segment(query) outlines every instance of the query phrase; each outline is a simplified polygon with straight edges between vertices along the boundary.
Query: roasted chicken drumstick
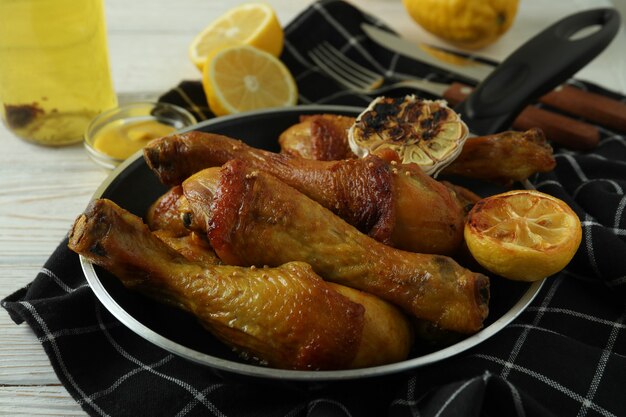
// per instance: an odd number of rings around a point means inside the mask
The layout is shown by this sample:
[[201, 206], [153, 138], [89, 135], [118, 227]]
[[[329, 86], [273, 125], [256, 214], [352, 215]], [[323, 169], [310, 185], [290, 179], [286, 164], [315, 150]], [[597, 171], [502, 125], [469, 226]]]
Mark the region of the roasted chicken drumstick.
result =
[[492, 135], [471, 138], [466, 141], [462, 151], [455, 161], [443, 170], [442, 174], [452, 174], [471, 178], [475, 178], [508, 185], [515, 181], [522, 181], [527, 179], [532, 175], [538, 172], [548, 172], [554, 169], [556, 162], [552, 153], [552, 149], [548, 144], [542, 131], [538, 129], [532, 129], [523, 132], [508, 131]]
[[333, 369], [365, 367], [404, 360], [409, 352], [412, 334], [408, 321], [395, 307], [375, 297], [353, 289], [327, 283], [314, 273], [310, 266], [301, 262], [292, 262], [273, 268], [249, 268], [201, 263], [189, 261], [153, 235], [140, 218], [124, 210], [109, 200], [95, 200], [75, 222], [69, 237], [69, 248], [115, 274], [127, 288], [139, 291], [157, 300], [193, 313], [204, 326], [224, 342], [274, 367], [293, 369]]
[[358, 157], [351, 151], [346, 134], [355, 121], [354, 117], [328, 114], [320, 114], [318, 115], [308, 115], [300, 117], [300, 123], [292, 126], [280, 135], [279, 142], [282, 152], [303, 158], [329, 161], [353, 158]]
[[225, 263], [239, 265], [275, 266], [291, 261], [303, 261], [312, 265], [313, 269], [325, 279], [374, 294], [398, 306], [415, 317], [432, 323], [441, 328], [467, 334], [479, 331], [488, 311], [489, 281], [486, 276], [467, 270], [446, 256], [411, 253], [392, 248], [365, 235], [308, 197], [263, 171], [256, 172], [247, 169], [243, 161], [232, 160], [221, 168], [209, 168], [194, 175], [183, 183], [183, 190], [194, 218], [193, 224], [203, 225], [216, 252]]
[[425, 174], [416, 166], [397, 167], [377, 157], [337, 161], [319, 161], [291, 157], [253, 148], [240, 141], [219, 135], [199, 132], [191, 132], [183, 134], [167, 136], [156, 140], [146, 146], [144, 153], [147, 163], [165, 184], [176, 185], [194, 173], [208, 167], [218, 167], [233, 159], [244, 160], [250, 169], [268, 172], [326, 207], [363, 232], [380, 241], [402, 249], [420, 253], [453, 254], [459, 247], [463, 239], [464, 207], [453, 191]]
[[199, 234], [186, 227], [184, 221], [179, 214], [184, 211], [183, 204], [186, 204], [186, 200], [183, 195], [181, 186], [173, 187], [160, 197], [150, 206], [146, 214], [146, 223], [150, 229], [155, 235], [169, 246], [181, 254], [189, 260], [203, 262], [214, 265], [221, 264], [221, 260], [217, 256], [208, 242], [204, 234]]
[[[554, 169], [556, 163], [550, 146], [542, 131], [538, 129], [531, 129], [524, 132], [510, 131], [479, 137], [471, 137], [467, 139], [460, 154], [442, 173], [447, 174], [454, 174], [466, 177], [506, 184], [524, 180], [538, 172], [548, 172]], [[303, 116], [300, 122], [286, 129], [279, 138], [282, 153], [309, 159], [326, 160], [339, 160], [355, 157], [348, 143], [348, 129], [355, 119], [345, 116], [326, 114]]]

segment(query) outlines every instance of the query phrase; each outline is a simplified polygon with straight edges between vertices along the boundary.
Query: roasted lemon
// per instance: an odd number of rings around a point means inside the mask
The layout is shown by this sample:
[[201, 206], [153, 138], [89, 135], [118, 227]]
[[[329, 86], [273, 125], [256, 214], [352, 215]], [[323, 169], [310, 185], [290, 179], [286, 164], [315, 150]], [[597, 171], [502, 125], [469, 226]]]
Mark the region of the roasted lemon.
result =
[[482, 199], [474, 205], [467, 217], [464, 234], [467, 245], [473, 257], [486, 269], [505, 278], [524, 281], [535, 281], [557, 273], [568, 264], [578, 249], [582, 235], [581, 225], [578, 217], [570, 207], [563, 201], [550, 195], [533, 190], [515, 190]]
[[348, 133], [350, 147], [355, 154], [361, 157], [371, 154], [380, 154], [390, 151], [395, 152], [402, 163], [416, 163], [429, 175], [435, 175], [458, 156], [468, 135], [468, 128], [457, 113], [450, 109], [444, 100], [426, 100], [410, 95], [402, 98], [379, 97], [372, 101], [366, 110], [359, 115]]

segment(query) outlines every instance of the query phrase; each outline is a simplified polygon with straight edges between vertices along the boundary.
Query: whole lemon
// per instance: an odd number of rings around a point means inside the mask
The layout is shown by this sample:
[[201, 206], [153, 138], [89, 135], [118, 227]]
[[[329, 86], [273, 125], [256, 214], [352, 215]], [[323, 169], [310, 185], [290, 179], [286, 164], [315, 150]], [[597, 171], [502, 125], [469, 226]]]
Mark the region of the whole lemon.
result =
[[510, 28], [516, 15], [519, 0], [403, 0], [404, 7], [412, 18], [427, 31], [459, 47], [469, 49], [478, 49], [486, 46], [494, 42]]

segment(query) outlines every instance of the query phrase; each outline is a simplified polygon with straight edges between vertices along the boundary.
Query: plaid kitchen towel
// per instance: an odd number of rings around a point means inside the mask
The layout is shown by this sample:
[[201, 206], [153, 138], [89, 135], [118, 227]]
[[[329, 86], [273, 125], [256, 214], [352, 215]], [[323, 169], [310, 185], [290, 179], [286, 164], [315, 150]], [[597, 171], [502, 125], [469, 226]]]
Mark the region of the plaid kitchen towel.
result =
[[[532, 179], [537, 188], [567, 201], [581, 217], [584, 241], [567, 269], [548, 279], [534, 302], [510, 325], [480, 345], [448, 360], [387, 379], [313, 386], [284, 383], [262, 384], [222, 377], [208, 369], [175, 356], [145, 341], [114, 319], [96, 299], [85, 281], [77, 256], [68, 250], [64, 240], [31, 284], [1, 301], [16, 323], [27, 322], [38, 336], [64, 386], [89, 415], [123, 416], [309, 416], [501, 416], [626, 416], [626, 359], [626, 195], [626, 137], [602, 127], [602, 140], [595, 151], [585, 153], [556, 148], [557, 169]], [[324, 39], [348, 56], [383, 73], [406, 73], [443, 81], [453, 80], [450, 74], [443, 73], [385, 50], [366, 39], [359, 26], [362, 21], [383, 24], [343, 1], [333, 0], [314, 3], [285, 28], [286, 46], [282, 58], [297, 78], [301, 103], [367, 105], [371, 97], [350, 92], [326, 77], [304, 53]], [[200, 120], [210, 117], [199, 82], [189, 80], [163, 95], [162, 100], [187, 106]], [[578, 85], [625, 101], [621, 96], [587, 83]]]

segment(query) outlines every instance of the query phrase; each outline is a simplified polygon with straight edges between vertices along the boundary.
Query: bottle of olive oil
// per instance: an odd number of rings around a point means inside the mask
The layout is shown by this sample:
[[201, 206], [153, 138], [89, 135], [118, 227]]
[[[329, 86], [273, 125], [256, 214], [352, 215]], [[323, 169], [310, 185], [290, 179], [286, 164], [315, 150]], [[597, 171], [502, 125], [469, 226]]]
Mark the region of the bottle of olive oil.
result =
[[17, 136], [36, 143], [53, 146], [74, 143], [82, 140], [83, 134], [90, 120], [102, 111], [117, 106], [117, 101], [111, 79], [106, 38], [106, 27], [103, 0], [0, 0], [0, 114], [5, 125]]

